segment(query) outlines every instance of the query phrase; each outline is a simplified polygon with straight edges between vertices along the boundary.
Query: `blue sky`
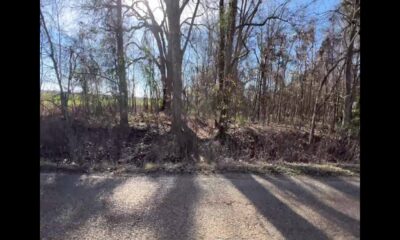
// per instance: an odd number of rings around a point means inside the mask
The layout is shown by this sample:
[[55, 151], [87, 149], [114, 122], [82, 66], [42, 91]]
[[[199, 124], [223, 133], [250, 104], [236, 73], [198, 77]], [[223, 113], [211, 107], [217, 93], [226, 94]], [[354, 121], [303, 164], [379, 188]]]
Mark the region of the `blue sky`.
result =
[[[327, 28], [329, 23], [326, 21], [326, 15], [325, 17], [321, 14], [332, 9], [339, 4], [340, 0], [296, 0], [289, 3], [290, 8], [294, 9], [305, 4], [312, 2], [307, 9], [307, 15], [318, 18], [316, 35], [317, 43], [322, 41], [323, 34], [323, 30]], [[78, 22], [86, 20], [79, 14], [79, 10], [75, 7], [80, 0], [70, 0], [63, 3], [65, 4], [60, 20], [61, 27], [67, 34], [72, 35], [76, 34], [78, 27]], [[140, 71], [137, 70], [133, 73], [136, 85], [135, 90], [135, 95], [142, 98], [144, 94], [144, 80]], [[49, 81], [43, 82], [42, 89], [47, 90], [58, 90], [58, 85], [55, 80], [51, 71], [47, 74]], [[192, 59], [197, 56], [188, 47], [187, 53], [184, 57]], [[192, 13], [192, 6], [189, 6], [188, 10], [183, 14], [184, 16], [180, 19], [184, 19]], [[151, 8], [157, 8], [156, 3], [159, 1], [150, 1]], [[161, 19], [162, 15], [159, 11], [156, 15], [156, 18]], [[51, 64], [47, 59], [46, 63]], [[134, 36], [139, 38], [141, 36]], [[269, 2], [265, 3], [269, 5]]]

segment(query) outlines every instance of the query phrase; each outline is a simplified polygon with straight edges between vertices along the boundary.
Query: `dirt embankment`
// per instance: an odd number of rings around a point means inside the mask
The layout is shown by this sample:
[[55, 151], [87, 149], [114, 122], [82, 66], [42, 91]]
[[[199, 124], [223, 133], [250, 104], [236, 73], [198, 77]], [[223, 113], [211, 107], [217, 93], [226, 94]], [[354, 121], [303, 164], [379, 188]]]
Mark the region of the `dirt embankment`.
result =
[[[164, 164], [172, 164], [175, 168], [196, 169], [209, 169], [209, 171], [218, 171], [222, 169], [270, 169], [268, 166], [297, 166], [283, 172], [299, 172], [305, 164], [329, 164], [335, 167], [357, 165], [359, 156], [359, 145], [357, 140], [350, 140], [321, 135], [315, 137], [315, 141], [312, 145], [307, 144], [308, 134], [298, 130], [267, 126], [251, 125], [230, 128], [224, 142], [214, 138], [216, 130], [207, 123], [197, 119], [190, 119], [187, 124], [193, 132], [197, 134], [198, 152], [187, 157], [184, 161], [175, 154], [175, 148], [170, 130], [170, 121], [165, 117], [143, 119], [134, 119], [129, 130], [122, 135], [118, 133], [118, 129], [112, 125], [88, 124], [81, 121], [74, 121], [72, 125], [75, 147], [71, 149], [68, 144], [65, 125], [59, 118], [47, 118], [41, 120], [41, 158], [58, 165], [76, 165], [87, 169], [104, 165], [106, 169], [118, 166], [151, 169], [167, 169]], [[77, 156], [77, 159], [72, 159], [72, 155]], [[271, 171], [279, 171], [275, 167]]]

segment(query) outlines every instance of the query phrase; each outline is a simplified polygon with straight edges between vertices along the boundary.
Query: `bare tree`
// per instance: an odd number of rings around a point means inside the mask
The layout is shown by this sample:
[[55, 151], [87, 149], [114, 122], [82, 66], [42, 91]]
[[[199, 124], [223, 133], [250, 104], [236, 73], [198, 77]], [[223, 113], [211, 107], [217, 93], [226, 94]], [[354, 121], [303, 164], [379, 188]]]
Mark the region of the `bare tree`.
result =
[[[355, 42], [358, 36], [358, 25], [360, 8], [360, 4], [359, 0], [345, 0], [342, 4], [343, 11], [345, 11], [344, 15], [345, 20], [348, 24], [345, 30], [346, 33], [349, 34], [346, 53], [345, 85], [344, 105], [343, 114], [343, 119], [342, 126], [348, 127], [350, 125], [352, 108], [353, 103], [352, 102], [352, 88], [353, 76], [352, 76], [354, 48]], [[347, 40], [344, 38], [345, 42]]]
[[118, 69], [119, 85], [120, 97], [119, 95], [120, 115], [120, 124], [121, 128], [125, 129], [129, 126], [128, 119], [128, 93], [126, 77], [125, 59], [123, 33], [122, 9], [122, 0], [117, 0], [117, 6], [116, 4], [117, 12], [117, 24], [115, 34], [116, 32], [117, 45]]
[[[62, 83], [62, 74], [60, 68], [60, 64], [61, 64], [57, 58], [55, 51], [55, 44], [54, 44], [46, 23], [45, 19], [42, 12], [42, 9], [40, 9], [40, 14], [41, 26], [43, 27], [45, 34], [47, 38], [50, 51], [49, 56], [53, 64], [53, 66], [60, 92], [61, 109], [63, 117], [68, 121], [69, 118], [68, 113], [68, 101], [66, 93], [64, 90]], [[60, 48], [60, 52], [61, 50], [61, 46], [57, 46]]]
[[183, 55], [188, 45], [195, 18], [200, 1], [197, 1], [187, 36], [186, 40], [182, 48], [181, 45], [181, 35], [180, 16], [188, 1], [186, 1], [179, 7], [179, 1], [169, 0], [165, 0], [166, 9], [166, 13], [168, 21], [168, 30], [167, 37], [168, 41], [167, 60], [171, 65], [172, 67], [168, 73], [172, 80], [173, 88], [172, 97], [172, 130], [176, 137], [176, 141], [182, 152], [183, 151], [189, 151], [188, 142], [193, 141], [194, 140], [183, 136], [187, 136], [188, 129], [182, 117], [182, 94], [183, 90], [182, 85], [182, 65]]

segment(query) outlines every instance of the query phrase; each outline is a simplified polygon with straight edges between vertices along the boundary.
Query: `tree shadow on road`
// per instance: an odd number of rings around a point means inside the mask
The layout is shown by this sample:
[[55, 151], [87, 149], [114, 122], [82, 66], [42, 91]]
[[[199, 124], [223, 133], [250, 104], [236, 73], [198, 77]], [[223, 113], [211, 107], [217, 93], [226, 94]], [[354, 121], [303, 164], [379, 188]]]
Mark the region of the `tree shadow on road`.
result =
[[[291, 194], [296, 200], [309, 207], [310, 207], [322, 216], [331, 221], [336, 225], [342, 229], [356, 237], [360, 237], [360, 232], [359, 228], [360, 224], [359, 220], [357, 220], [329, 206], [324, 203], [308, 190], [302, 186], [292, 180], [288, 177], [282, 176], [278, 179], [268, 176], [264, 176], [264, 179], [276, 186], [279, 189], [283, 191]], [[324, 183], [328, 183], [331, 181], [324, 181]]]
[[[87, 221], [97, 215], [105, 218], [106, 222], [107, 236], [120, 234], [115, 231], [123, 231], [131, 237], [137, 235], [139, 238], [141, 233], [137, 224], [141, 225], [140, 227], [148, 229], [159, 239], [193, 239], [195, 206], [199, 195], [199, 189], [194, 181], [195, 175], [187, 175], [177, 178], [172, 187], [157, 196], [152, 196], [146, 204], [151, 209], [124, 213], [120, 214], [114, 212], [107, 199], [114, 189], [123, 183], [127, 179], [119, 178], [108, 178], [104, 181], [101, 181], [90, 184], [86, 183], [82, 185], [81, 175], [55, 175], [54, 181], [50, 184], [42, 184], [41, 195], [41, 237], [59, 239], [67, 238], [84, 226]], [[159, 183], [159, 187], [157, 191], [164, 187], [160, 176], [149, 176], [149, 180]], [[136, 190], [132, 188], [132, 194]]]
[[[106, 209], [105, 204], [102, 200], [108, 195], [112, 193], [113, 189], [123, 182], [123, 178], [116, 178], [104, 180], [83, 179], [81, 174], [54, 174], [52, 182], [50, 183], [41, 182], [41, 192], [43, 192], [40, 197], [40, 216], [41, 228], [40, 232], [42, 238], [49, 238], [62, 239], [66, 234], [79, 229], [87, 221], [92, 217], [100, 213]], [[86, 181], [92, 181], [90, 183]]]
[[311, 178], [322, 183], [328, 185], [333, 188], [340, 192], [344, 193], [344, 194], [353, 199], [359, 199], [360, 197], [360, 187], [352, 184], [340, 177], [330, 177], [329, 180], [331, 181], [320, 181], [323, 179], [316, 177]]
[[285, 239], [328, 239], [328, 236], [322, 231], [313, 225], [303, 217], [295, 212], [288, 206], [276, 197], [250, 175], [241, 176], [240, 178], [236, 178], [224, 173], [225, 178], [229, 180], [236, 188], [250, 200], [259, 212], [261, 214], [282, 234]]
[[148, 200], [147, 205], [151, 207], [145, 211], [144, 209], [124, 214], [112, 214], [112, 218], [107, 218], [109, 232], [119, 226], [123, 226], [123, 230], [131, 233], [131, 237], [142, 237], [139, 229], [148, 229], [158, 239], [168, 239], [172, 240], [179, 239], [193, 239], [195, 206], [198, 198], [199, 192], [198, 186], [194, 182], [195, 175], [186, 175], [176, 178], [172, 187], [164, 192], [162, 191], [163, 185], [162, 176], [149, 176], [154, 181], [160, 183], [158, 192]]
[[193, 239], [194, 223], [195, 205], [199, 197], [199, 190], [194, 181], [194, 175], [187, 175], [187, 176], [178, 178], [175, 182], [175, 186], [171, 189], [163, 199], [163, 201], [150, 213], [151, 215], [150, 220], [155, 219], [159, 225], [153, 227], [158, 230], [159, 239]]

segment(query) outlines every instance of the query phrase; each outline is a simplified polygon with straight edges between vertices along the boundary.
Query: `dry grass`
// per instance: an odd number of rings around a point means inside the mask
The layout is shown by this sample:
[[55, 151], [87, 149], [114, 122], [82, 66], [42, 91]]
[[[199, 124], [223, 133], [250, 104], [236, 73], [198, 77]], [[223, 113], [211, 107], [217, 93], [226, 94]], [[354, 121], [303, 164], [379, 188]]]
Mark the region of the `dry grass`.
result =
[[267, 163], [257, 162], [253, 163], [241, 162], [232, 162], [228, 161], [216, 163], [208, 163], [204, 162], [195, 164], [191, 163], [145, 163], [141, 168], [133, 165], [127, 164], [116, 165], [104, 163], [98, 164], [88, 167], [83, 167], [76, 164], [56, 164], [53, 162], [42, 159], [40, 163], [42, 172], [50, 171], [83, 172], [89, 173], [102, 172], [111, 172], [114, 174], [150, 173], [171, 174], [199, 173], [203, 174], [224, 173], [243, 173], [266, 174], [289, 175], [331, 176], [359, 176], [359, 164], [354, 164], [350, 167], [348, 164], [347, 167], [336, 164], [288, 163], [283, 162], [275, 163]]

